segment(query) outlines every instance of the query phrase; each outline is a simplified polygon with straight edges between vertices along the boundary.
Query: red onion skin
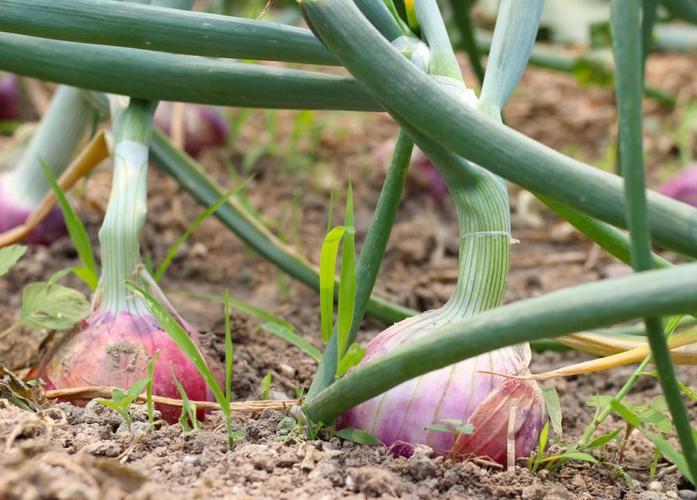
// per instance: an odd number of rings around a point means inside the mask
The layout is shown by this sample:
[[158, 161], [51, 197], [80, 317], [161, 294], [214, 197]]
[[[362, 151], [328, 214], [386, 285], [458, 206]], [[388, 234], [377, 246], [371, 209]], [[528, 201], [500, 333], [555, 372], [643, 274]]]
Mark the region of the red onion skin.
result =
[[[111, 386], [127, 389], [138, 381], [146, 378], [149, 361], [155, 352], [159, 351], [153, 381], [153, 394], [180, 399], [173, 375], [177, 377], [191, 400], [205, 401], [211, 399], [206, 382], [186, 356], [152, 317], [148, 315], [142, 316], [124, 312], [116, 314], [110, 312], [96, 311], [56, 348], [42, 368], [40, 375], [49, 388], [67, 388], [85, 386]], [[177, 422], [181, 412], [180, 408], [170, 406], [156, 405], [165, 420], [171, 423]], [[207, 358], [207, 363], [215, 375], [219, 375], [222, 369], [219, 363]], [[199, 344], [199, 334], [187, 325], [183, 325], [194, 341]]]
[[660, 193], [693, 206], [697, 207], [697, 164], [692, 165], [684, 168], [662, 186], [658, 189]]
[[[185, 132], [185, 143], [184, 148], [187, 153], [193, 157], [197, 157], [203, 150], [209, 147], [223, 145], [229, 136], [229, 125], [216, 109], [209, 106], [193, 104], [185, 104], [184, 118]], [[172, 111], [172, 103], [162, 102], [158, 107], [154, 118], [155, 122], [165, 133], [170, 134], [170, 130]]]
[[513, 399], [518, 399], [518, 405], [514, 419], [515, 459], [528, 457], [538, 444], [541, 430], [546, 420], [546, 413], [541, 390], [536, 382], [509, 378], [499, 385], [479, 406], [469, 420], [473, 427], [473, 434], [459, 434], [450, 454], [451, 458], [463, 460], [468, 457], [485, 457], [504, 465], [507, 461], [508, 432], [510, 413], [510, 404]]
[[[540, 430], [547, 418], [541, 398], [533, 397], [539, 390], [536, 383], [516, 381], [503, 377], [479, 372], [484, 370], [513, 375], [526, 374], [530, 352], [519, 346], [514, 346], [475, 357], [435, 371], [403, 383], [380, 396], [360, 404], [338, 418], [337, 428], [357, 428], [370, 432], [397, 455], [410, 456], [415, 446], [421, 444], [431, 447], [436, 455], [451, 455], [457, 434], [427, 429], [430, 424], [444, 425], [443, 419], [454, 419], [465, 424], [481, 412], [482, 405], [490, 406], [492, 397], [498, 405], [506, 403], [524, 387], [529, 408], [524, 412], [526, 402], [521, 401], [519, 421], [522, 437], [527, 431], [535, 440], [522, 439], [516, 451], [523, 456], [533, 450]], [[381, 333], [368, 344], [361, 365], [383, 356], [394, 349], [431, 333], [439, 319], [439, 311], [430, 311], [396, 324]], [[470, 455], [485, 451], [495, 459], [506, 457], [505, 430], [503, 446], [501, 451], [469, 449], [463, 444], [457, 456]], [[489, 432], [480, 424], [481, 432]], [[473, 433], [480, 435], [476, 425]], [[497, 440], [495, 446], [501, 445]]]
[[7, 120], [11, 120], [19, 118], [19, 105], [21, 97], [19, 78], [13, 74], [6, 74], [0, 78], [0, 121]]
[[[14, 200], [11, 189], [7, 184], [5, 175], [0, 175], [0, 233], [10, 230], [24, 223], [34, 210], [33, 206], [25, 206]], [[48, 245], [66, 235], [67, 231], [64, 219], [61, 211], [58, 206], [54, 206], [47, 215], [40, 223], [23, 241], [24, 243], [38, 245]]]

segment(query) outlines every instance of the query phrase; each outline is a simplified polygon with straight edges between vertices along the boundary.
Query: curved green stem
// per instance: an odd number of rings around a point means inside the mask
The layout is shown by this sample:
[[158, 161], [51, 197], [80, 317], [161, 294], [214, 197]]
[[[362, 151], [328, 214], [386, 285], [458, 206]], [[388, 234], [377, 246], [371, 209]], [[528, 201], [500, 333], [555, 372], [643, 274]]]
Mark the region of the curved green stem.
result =
[[[530, 190], [560, 201], [601, 220], [623, 227], [625, 204], [621, 179], [558, 153], [466, 107], [442, 90], [427, 76], [418, 71], [375, 31], [352, 5], [341, 0], [306, 0], [302, 5], [321, 33], [324, 41], [342, 63], [393, 112], [398, 114], [430, 138], [448, 149], [489, 170]], [[697, 257], [697, 212], [694, 208], [654, 193], [649, 193], [651, 228], [656, 241], [663, 246]], [[399, 93], [394, 89], [410, 89]]]
[[[259, 223], [240, 205], [231, 199], [216, 211], [214, 215], [248, 245], [265, 258], [269, 260], [286, 273], [315, 290], [319, 290], [318, 269], [285, 245]], [[159, 131], [155, 131], [150, 146], [153, 157], [164, 172], [176, 179], [180, 186], [205, 206], [209, 206], [217, 201], [225, 192], [187, 155], [173, 146], [167, 137]], [[368, 301], [367, 314], [383, 321], [392, 323], [414, 314], [413, 310], [389, 302], [373, 295]]]
[[108, 45], [203, 56], [336, 65], [337, 61], [308, 30], [279, 24], [240, 18], [109, 0], [0, 0], [0, 31], [68, 41]]
[[630, 320], [645, 315], [654, 316], [683, 313], [697, 308], [697, 264], [687, 264], [675, 268], [653, 271], [572, 287], [484, 312], [472, 318], [452, 324], [424, 339], [394, 351], [346, 376], [305, 403], [303, 410], [313, 422], [329, 422], [345, 411], [407, 380], [465, 359], [506, 346], [543, 338], [558, 336]]
[[115, 144], [112, 188], [104, 220], [99, 232], [102, 260], [102, 275], [100, 283], [103, 293], [101, 308], [114, 313], [125, 311], [135, 314], [145, 314], [147, 310], [140, 300], [127, 292], [125, 282], [131, 278], [137, 265], [141, 263], [139, 236], [145, 221], [147, 210], [146, 198], [147, 194], [148, 144], [152, 130], [152, 117], [155, 106], [149, 102], [132, 99], [130, 105], [117, 116], [114, 121]]
[[460, 42], [468, 56], [471, 66], [479, 81], [480, 85], [483, 84], [485, 72], [481, 61], [482, 55], [475, 37], [474, 28], [470, 18], [470, 9], [472, 4], [472, 0], [450, 0], [451, 7], [455, 23], [457, 25], [460, 35]]
[[[611, 6], [611, 22], [613, 38], [613, 49], [617, 66], [616, 86], [619, 115], [620, 166], [625, 179], [625, 189], [627, 200], [627, 217], [631, 241], [631, 256], [634, 269], [639, 272], [652, 268], [651, 239], [646, 213], [645, 179], [642, 136], [642, 83], [643, 61], [641, 42], [641, 5], [635, 0], [613, 0]], [[645, 320], [650, 347], [658, 372], [658, 377], [691, 474], [697, 478], [697, 446], [687, 411], [677, 381], [662, 323], [659, 317], [647, 315]]]
[[349, 78], [305, 71], [135, 49], [50, 40], [0, 32], [0, 69], [23, 75], [89, 89], [146, 99], [191, 102], [229, 106], [298, 109], [378, 110], [382, 109], [359, 84]]
[[[366, 238], [362, 246], [356, 269], [357, 292], [352, 325], [347, 344], [350, 345], [354, 342], [369, 303], [370, 295], [375, 284], [382, 260], [396, 216], [413, 149], [413, 142], [404, 132], [400, 132], [394, 152], [393, 159], [384, 182]], [[307, 395], [308, 399], [323, 390], [334, 382], [337, 368], [337, 337], [335, 329], [328, 343]]]

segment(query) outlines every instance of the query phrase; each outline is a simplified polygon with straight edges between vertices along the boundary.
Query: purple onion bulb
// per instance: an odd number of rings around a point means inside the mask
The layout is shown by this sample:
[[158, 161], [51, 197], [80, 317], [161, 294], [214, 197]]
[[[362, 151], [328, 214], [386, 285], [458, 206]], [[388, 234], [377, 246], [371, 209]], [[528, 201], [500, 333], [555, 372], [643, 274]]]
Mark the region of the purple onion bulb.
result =
[[[372, 434], [398, 455], [410, 456], [416, 445], [427, 445], [438, 455], [450, 455], [457, 458], [471, 455], [484, 456], [504, 464], [506, 458], [508, 407], [513, 397], [519, 399], [519, 410], [516, 416], [516, 457], [527, 457], [537, 444], [537, 438], [546, 420], [546, 414], [541, 392], [536, 382], [522, 381], [480, 372], [487, 371], [510, 375], [523, 375], [528, 373], [531, 351], [527, 345], [511, 346], [478, 356], [426, 374], [401, 384], [383, 394], [353, 408], [338, 419], [336, 427], [362, 429]], [[427, 312], [396, 324], [381, 333], [368, 344], [361, 365], [381, 357], [395, 349], [427, 335], [443, 324], [440, 310]], [[454, 430], [453, 421], [463, 424], [470, 423], [474, 425], [473, 434], [458, 436]], [[453, 432], [429, 429], [432, 424], [449, 426]], [[491, 436], [492, 428], [496, 429], [497, 435]], [[503, 432], [498, 428], [505, 421]], [[487, 424], [487, 418], [491, 419], [491, 425]]]
[[[0, 174], [0, 233], [8, 231], [24, 223], [34, 211], [35, 206], [17, 199], [8, 182], [8, 173]], [[29, 244], [48, 245], [67, 234], [65, 222], [60, 208], [56, 205], [50, 211], [44, 219], [30, 233], [23, 241]]]
[[688, 204], [697, 207], [697, 164], [694, 164], [681, 170], [668, 181], [659, 188], [660, 193], [677, 200]]
[[[184, 120], [185, 140], [184, 149], [189, 155], [196, 157], [206, 148], [224, 144], [229, 135], [229, 126], [227, 122], [214, 107], [195, 104], [184, 104]], [[167, 134], [172, 135], [170, 130], [173, 108], [172, 102], [161, 102], [154, 116], [155, 123]]]

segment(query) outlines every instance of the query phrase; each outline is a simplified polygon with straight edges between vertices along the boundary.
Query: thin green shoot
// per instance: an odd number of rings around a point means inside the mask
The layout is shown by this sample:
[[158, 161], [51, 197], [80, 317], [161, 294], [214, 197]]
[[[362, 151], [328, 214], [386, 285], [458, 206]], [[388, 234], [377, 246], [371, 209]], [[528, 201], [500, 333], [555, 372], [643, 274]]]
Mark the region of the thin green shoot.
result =
[[337, 363], [340, 363], [346, 351], [354, 314], [356, 295], [355, 256], [355, 235], [352, 185], [348, 184], [344, 225], [344, 234], [342, 248], [342, 260], [338, 299], [337, 328], [337, 357]]
[[112, 395], [111, 399], [105, 399], [101, 398], [94, 400], [99, 404], [114, 409], [122, 418], [127, 425], [129, 433], [132, 429], [132, 417], [130, 410], [133, 403], [140, 395], [146, 387], [148, 383], [148, 379], [143, 379], [137, 382], [126, 391], [116, 388], [112, 390]]
[[174, 373], [172, 375], [182, 401], [182, 411], [179, 419], [179, 423], [186, 433], [201, 427], [201, 425], [196, 416], [197, 408], [195, 404], [188, 397], [185, 390]]
[[271, 391], [272, 379], [272, 372], [268, 371], [261, 381], [261, 388], [260, 395], [262, 400], [269, 400]]
[[381, 441], [371, 434], [364, 430], [351, 428], [343, 428], [345, 429], [335, 430], [332, 434], [334, 437], [338, 437], [345, 440], [364, 445], [384, 445]]
[[287, 326], [273, 322], [267, 322], [260, 327], [268, 332], [273, 334], [295, 346], [313, 359], [318, 362], [321, 361], [322, 353], [305, 339], [297, 333], [295, 332], [293, 328], [288, 328]]
[[536, 473], [541, 465], [544, 455], [544, 451], [547, 445], [549, 433], [549, 420], [543, 427], [538, 440], [538, 446], [536, 451], [529, 457], [528, 462], [528, 468], [532, 473]]
[[92, 249], [90, 240], [86, 229], [69, 202], [64, 192], [59, 185], [55, 177], [45, 163], [41, 161], [41, 167], [55, 196], [63, 214], [70, 237], [81, 260], [82, 266], [73, 270], [74, 274], [84, 282], [93, 291], [97, 289], [99, 278], [99, 273]]
[[160, 281], [167, 271], [180, 248], [191, 236], [196, 229], [207, 219], [217, 211], [232, 196], [239, 190], [243, 188], [244, 184], [227, 192], [223, 195], [205, 210], [197, 216], [194, 220], [179, 238], [170, 246], [164, 259], [158, 266], [154, 276], [155, 281]]
[[[294, 326], [289, 322], [279, 316], [275, 315], [264, 309], [255, 306], [246, 302], [228, 296], [227, 300], [231, 308], [252, 316], [262, 321], [266, 322], [279, 324], [293, 330]], [[168, 291], [169, 294], [174, 293], [184, 294], [190, 297], [202, 299], [217, 302], [222, 304], [226, 303], [224, 295], [205, 293], [181, 291]]]
[[[662, 436], [648, 429], [645, 424], [651, 420], [653, 415], [650, 412], [648, 418], [639, 414], [634, 410], [618, 401], [612, 400], [610, 404], [612, 408], [618, 415], [624, 419], [627, 425], [638, 430], [653, 443], [657, 450], [667, 459], [672, 462], [685, 477], [694, 485], [695, 481], [691, 474], [687, 461], [682, 453], [674, 447]], [[668, 419], [666, 415], [664, 419]]]
[[359, 344], [354, 342], [347, 350], [345, 355], [340, 360], [337, 367], [336, 377], [338, 378], [342, 377], [352, 368], [358, 365], [365, 355], [366, 352], [364, 347]]
[[334, 291], [336, 278], [335, 271], [339, 245], [344, 235], [345, 231], [343, 227], [337, 226], [328, 232], [322, 244], [320, 256], [320, 268], [319, 272], [320, 284], [320, 306], [321, 328], [322, 338], [325, 344], [329, 341], [332, 332], [333, 316]]
[[224, 343], [225, 347], [225, 397], [228, 402], [232, 402], [232, 397], [231, 390], [232, 382], [233, 360], [234, 348], [232, 340], [230, 308], [230, 299], [229, 292], [226, 290], [223, 297], [224, 303], [224, 311], [225, 333]]
[[148, 364], [148, 373], [146, 389], [146, 408], [150, 429], [154, 430], [155, 426], [153, 396], [153, 390], [155, 366], [159, 355], [159, 350], [154, 352]]
[[127, 280], [126, 285], [127, 289], [138, 296], [163, 328], [196, 368], [205, 381], [220, 406], [224, 416], [229, 448], [232, 448], [235, 442], [242, 434], [233, 430], [232, 423], [232, 413], [230, 407], [230, 403], [215, 377], [207, 365], [197, 346], [174, 316], [149, 293], [134, 283]]
[[546, 408], [550, 418], [549, 423], [550, 421], [552, 429], [556, 434], [557, 436], [562, 437], [562, 413], [561, 406], [558, 394], [554, 387], [550, 387], [548, 388], [543, 388], [542, 393]]

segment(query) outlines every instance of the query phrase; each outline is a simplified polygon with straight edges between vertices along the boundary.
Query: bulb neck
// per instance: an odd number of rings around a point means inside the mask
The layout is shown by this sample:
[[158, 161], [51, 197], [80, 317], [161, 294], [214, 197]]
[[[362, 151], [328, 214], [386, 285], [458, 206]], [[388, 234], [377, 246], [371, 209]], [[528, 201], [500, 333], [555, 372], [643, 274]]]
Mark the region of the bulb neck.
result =
[[502, 305], [508, 279], [511, 236], [508, 195], [505, 185], [502, 180], [482, 171], [482, 176], [474, 186], [452, 185], [451, 191], [457, 210], [459, 233], [460, 238], [457, 285], [452, 296], [443, 307], [443, 311], [452, 315], [453, 319], [460, 320]]
[[147, 192], [148, 148], [152, 127], [152, 115], [153, 107], [148, 103], [132, 99], [131, 105], [115, 118], [115, 135], [117, 139], [114, 149], [112, 188], [104, 221], [99, 233], [102, 259], [102, 275], [100, 284], [102, 292], [101, 308], [112, 313], [127, 312], [138, 315], [147, 315], [147, 309], [143, 303], [125, 289], [125, 280], [132, 280], [134, 271], [141, 260], [139, 240], [139, 234], [145, 222], [147, 211]]
[[7, 181], [12, 191], [14, 199], [28, 207], [35, 207], [49, 191], [50, 187], [41, 166], [42, 162], [55, 176], [59, 177], [72, 159], [90, 121], [94, 112], [87, 100], [82, 95], [82, 91], [72, 87], [60, 86], [55, 93], [48, 109], [14, 169], [8, 174]]

